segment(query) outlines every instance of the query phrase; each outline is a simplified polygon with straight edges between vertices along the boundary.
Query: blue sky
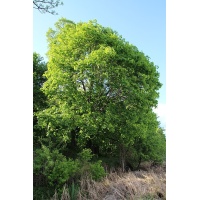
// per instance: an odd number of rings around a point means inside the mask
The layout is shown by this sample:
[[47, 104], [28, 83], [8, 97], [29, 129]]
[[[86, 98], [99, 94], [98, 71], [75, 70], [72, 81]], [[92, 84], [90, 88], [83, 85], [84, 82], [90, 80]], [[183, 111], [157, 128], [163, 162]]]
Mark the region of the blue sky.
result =
[[159, 67], [160, 81], [163, 85], [159, 92], [160, 92], [160, 96], [158, 100], [158, 107], [155, 111], [160, 117], [161, 125], [165, 127], [166, 101], [166, 50], [166, 4], [165, 0], [94, 0], [63, 0], [64, 5], [54, 9], [59, 15], [43, 14], [34, 9], [33, 14], [33, 51], [37, 52], [46, 59], [45, 55], [47, 51], [46, 33], [49, 28], [53, 28], [55, 23], [59, 18], [64, 17], [75, 22], [85, 22], [89, 20], [96, 19], [98, 23], [104, 26], [109, 27], [118, 32], [127, 41], [133, 44], [141, 51], [150, 57], [152, 62]]

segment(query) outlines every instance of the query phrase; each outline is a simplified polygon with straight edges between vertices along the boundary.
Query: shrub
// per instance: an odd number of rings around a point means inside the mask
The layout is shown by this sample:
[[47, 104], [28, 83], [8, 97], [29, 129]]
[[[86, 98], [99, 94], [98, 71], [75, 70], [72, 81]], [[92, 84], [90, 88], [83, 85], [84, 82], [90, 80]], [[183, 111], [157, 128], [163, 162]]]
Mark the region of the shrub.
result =
[[105, 177], [106, 174], [104, 169], [102, 165], [101, 166], [102, 160], [101, 162], [100, 160], [90, 165], [91, 173], [92, 178], [97, 181], [103, 179], [101, 178]]
[[51, 152], [46, 146], [42, 146], [42, 148], [36, 150], [34, 160], [34, 174], [38, 175], [40, 173], [44, 175], [47, 179], [50, 186], [62, 187], [65, 182], [75, 175], [78, 170], [78, 162], [70, 159], [66, 159], [64, 155], [60, 154], [58, 150], [54, 150]]
[[93, 156], [91, 149], [83, 149], [82, 152], [79, 153], [78, 156], [80, 162], [85, 163], [91, 160]]
[[84, 149], [78, 154], [79, 158], [78, 159], [80, 168], [79, 170], [79, 174], [82, 176], [87, 175], [91, 176], [94, 180], [99, 180], [106, 175], [105, 171], [102, 165], [101, 166], [102, 161], [98, 160], [100, 161], [94, 162], [92, 164], [91, 159], [92, 159], [94, 155], [92, 153], [91, 149]]

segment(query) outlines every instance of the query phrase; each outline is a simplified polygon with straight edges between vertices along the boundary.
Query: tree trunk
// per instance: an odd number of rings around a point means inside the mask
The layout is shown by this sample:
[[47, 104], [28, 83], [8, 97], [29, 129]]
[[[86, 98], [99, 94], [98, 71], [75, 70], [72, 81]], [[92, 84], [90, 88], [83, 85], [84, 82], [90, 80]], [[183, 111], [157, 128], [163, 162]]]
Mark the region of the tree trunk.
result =
[[137, 164], [137, 169], [139, 169], [142, 159], [140, 155], [138, 166]]
[[125, 150], [124, 146], [122, 144], [120, 147], [120, 160], [122, 171], [123, 172], [125, 172], [126, 159]]

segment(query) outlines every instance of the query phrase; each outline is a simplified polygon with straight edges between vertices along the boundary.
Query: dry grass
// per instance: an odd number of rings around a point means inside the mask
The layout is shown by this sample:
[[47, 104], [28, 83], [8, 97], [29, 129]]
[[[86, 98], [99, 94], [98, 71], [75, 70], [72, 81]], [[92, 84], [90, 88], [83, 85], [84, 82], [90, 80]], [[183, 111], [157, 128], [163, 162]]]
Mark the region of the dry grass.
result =
[[[71, 199], [68, 191], [66, 187], [64, 190], [61, 200], [76, 200], [74, 199], [81, 200], [135, 200], [166, 199], [166, 173], [164, 167], [156, 167], [145, 171], [143, 170], [132, 172], [123, 173], [119, 171], [110, 173], [100, 182], [96, 182], [88, 178], [83, 178], [80, 182], [80, 187], [75, 198]], [[53, 200], [57, 200], [58, 198], [54, 196]]]

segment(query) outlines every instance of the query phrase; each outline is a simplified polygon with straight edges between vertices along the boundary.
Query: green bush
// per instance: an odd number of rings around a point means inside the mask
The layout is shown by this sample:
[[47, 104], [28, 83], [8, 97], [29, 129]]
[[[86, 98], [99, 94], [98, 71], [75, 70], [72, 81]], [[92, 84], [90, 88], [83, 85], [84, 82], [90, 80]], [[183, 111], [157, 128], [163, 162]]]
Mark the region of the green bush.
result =
[[78, 180], [83, 176], [91, 176], [95, 180], [99, 180], [106, 175], [105, 171], [101, 164], [101, 161], [93, 162], [92, 164], [91, 160], [93, 156], [90, 149], [84, 149], [80, 154], [79, 152], [77, 160], [68, 159], [57, 150], [51, 150], [47, 147], [43, 145], [41, 149], [37, 149], [34, 153], [34, 163], [33, 167], [35, 179], [38, 177], [42, 177], [45, 181], [39, 183], [35, 180], [34, 188], [35, 188], [34, 193], [34, 199], [38, 199], [44, 196], [44, 198], [51, 196], [51, 192], [49, 194], [45, 191], [57, 191], [59, 196], [61, 195], [63, 186], [65, 183], [69, 184], [69, 193], [72, 199], [75, 199], [77, 194], [78, 188]]
[[97, 181], [103, 179], [101, 178], [105, 177], [106, 174], [104, 169], [102, 165], [101, 166], [102, 160], [101, 162], [100, 160], [90, 165], [91, 173], [93, 179]]
[[106, 175], [105, 171], [102, 165], [101, 166], [102, 161], [93, 162], [91, 161], [94, 155], [92, 153], [91, 149], [83, 149], [78, 155], [78, 160], [80, 168], [79, 167], [79, 172], [80, 176], [88, 175], [92, 177], [95, 180], [99, 180]]
[[93, 156], [91, 149], [83, 149], [82, 152], [79, 153], [78, 156], [80, 162], [85, 163], [91, 160]]
[[55, 186], [56, 184], [56, 188], [62, 187], [65, 182], [75, 175], [79, 168], [79, 163], [76, 161], [70, 159], [66, 159], [66, 157], [60, 153], [59, 152], [58, 150], [54, 150], [51, 152], [46, 146], [42, 146], [42, 148], [36, 150], [34, 158], [34, 174], [39, 175], [37, 174], [42, 174], [47, 178], [49, 186]]

